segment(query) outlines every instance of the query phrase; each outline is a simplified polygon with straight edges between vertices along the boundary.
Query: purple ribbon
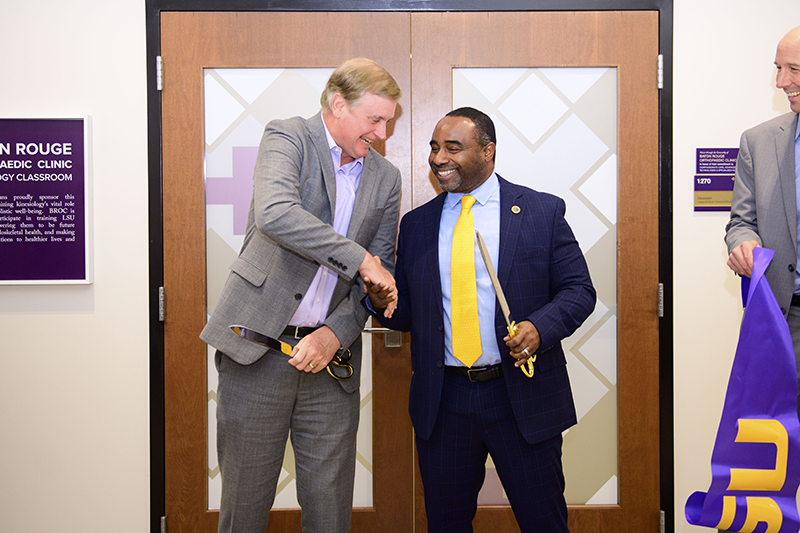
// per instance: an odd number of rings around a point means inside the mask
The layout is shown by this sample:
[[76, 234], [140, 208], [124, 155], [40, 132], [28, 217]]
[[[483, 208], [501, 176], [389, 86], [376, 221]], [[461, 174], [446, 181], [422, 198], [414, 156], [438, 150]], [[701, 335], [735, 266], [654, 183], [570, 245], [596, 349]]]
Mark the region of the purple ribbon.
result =
[[752, 279], [743, 278], [743, 302], [746, 307], [718, 431], [711, 459], [712, 482], [708, 492], [694, 492], [685, 504], [685, 517], [690, 524], [720, 529], [725, 531], [795, 533], [800, 529], [800, 521], [795, 498], [800, 479], [800, 424], [797, 412], [797, 370], [791, 337], [787, 323], [775, 299], [764, 274], [774, 254], [772, 250], [755, 247]]

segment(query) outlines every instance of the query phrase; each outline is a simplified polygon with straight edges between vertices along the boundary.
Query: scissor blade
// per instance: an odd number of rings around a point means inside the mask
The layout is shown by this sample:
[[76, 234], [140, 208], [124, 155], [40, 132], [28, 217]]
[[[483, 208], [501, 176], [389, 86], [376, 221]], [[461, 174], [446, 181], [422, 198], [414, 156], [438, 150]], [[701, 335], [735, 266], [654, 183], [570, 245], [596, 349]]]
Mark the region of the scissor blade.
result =
[[478, 230], [476, 232], [479, 248], [493, 286], [504, 317], [509, 327], [511, 326], [511, 315], [509, 307], [502, 288], [494, 268], [489, 254], [484, 241]]

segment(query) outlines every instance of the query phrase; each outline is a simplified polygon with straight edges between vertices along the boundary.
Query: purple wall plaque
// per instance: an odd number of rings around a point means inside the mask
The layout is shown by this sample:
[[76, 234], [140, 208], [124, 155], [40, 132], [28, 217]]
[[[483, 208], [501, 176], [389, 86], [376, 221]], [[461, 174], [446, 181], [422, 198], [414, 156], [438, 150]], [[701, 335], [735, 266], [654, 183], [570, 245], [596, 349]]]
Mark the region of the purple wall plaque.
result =
[[91, 283], [91, 235], [88, 168], [88, 118], [70, 119], [0, 119], [0, 284], [58, 284]]
[[738, 148], [698, 148], [696, 151], [696, 174], [734, 174], [736, 162], [738, 155]]
[[734, 175], [696, 175], [694, 178], [695, 182], [694, 193], [694, 201], [695, 211], [730, 211], [731, 205], [734, 179]]
[[694, 211], [730, 211], [732, 198], [736, 162], [738, 155], [738, 148], [697, 148], [696, 153], [696, 169], [697, 173], [694, 177]]

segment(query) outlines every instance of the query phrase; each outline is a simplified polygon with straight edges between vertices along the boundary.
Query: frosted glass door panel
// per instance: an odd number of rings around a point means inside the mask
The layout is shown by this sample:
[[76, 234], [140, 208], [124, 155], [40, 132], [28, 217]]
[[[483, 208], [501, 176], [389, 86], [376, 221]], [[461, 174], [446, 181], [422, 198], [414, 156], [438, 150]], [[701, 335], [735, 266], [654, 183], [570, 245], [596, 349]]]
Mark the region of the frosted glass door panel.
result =
[[[562, 197], [567, 203], [566, 217], [576, 236], [587, 261], [598, 296], [596, 309], [580, 329], [563, 343], [567, 355], [568, 367], [579, 423], [564, 434], [563, 458], [567, 502], [573, 505], [618, 504], [617, 423], [616, 231], [617, 215], [617, 73], [615, 68], [459, 68], [453, 70], [453, 108], [472, 106], [485, 112], [493, 119], [497, 132], [496, 172], [507, 180]], [[508, 501], [490, 459], [486, 481], [478, 502], [483, 505], [507, 505]]]

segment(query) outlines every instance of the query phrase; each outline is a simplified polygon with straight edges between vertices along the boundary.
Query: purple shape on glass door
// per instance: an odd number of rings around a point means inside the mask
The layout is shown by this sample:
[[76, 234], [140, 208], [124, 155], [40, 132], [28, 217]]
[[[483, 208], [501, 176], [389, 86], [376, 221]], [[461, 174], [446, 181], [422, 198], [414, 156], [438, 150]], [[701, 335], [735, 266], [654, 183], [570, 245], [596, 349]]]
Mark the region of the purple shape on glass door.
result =
[[206, 178], [206, 205], [233, 205], [233, 235], [245, 235], [249, 207], [253, 192], [253, 177], [258, 147], [232, 147], [232, 177], [212, 178]]

